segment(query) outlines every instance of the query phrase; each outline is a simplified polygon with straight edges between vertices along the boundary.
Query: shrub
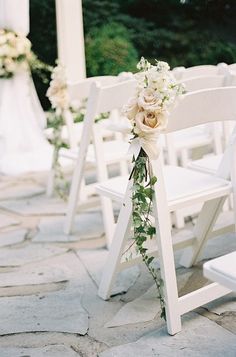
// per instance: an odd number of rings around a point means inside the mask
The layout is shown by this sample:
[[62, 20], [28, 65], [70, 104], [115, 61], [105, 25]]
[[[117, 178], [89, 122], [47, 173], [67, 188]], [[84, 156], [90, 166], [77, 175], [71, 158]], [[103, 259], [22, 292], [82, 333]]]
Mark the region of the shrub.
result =
[[88, 76], [105, 75], [115, 75], [123, 71], [131, 71], [135, 70], [138, 57], [137, 52], [130, 40], [125, 27], [116, 23], [111, 23], [98, 28], [94, 28], [86, 37], [86, 54], [87, 74]]

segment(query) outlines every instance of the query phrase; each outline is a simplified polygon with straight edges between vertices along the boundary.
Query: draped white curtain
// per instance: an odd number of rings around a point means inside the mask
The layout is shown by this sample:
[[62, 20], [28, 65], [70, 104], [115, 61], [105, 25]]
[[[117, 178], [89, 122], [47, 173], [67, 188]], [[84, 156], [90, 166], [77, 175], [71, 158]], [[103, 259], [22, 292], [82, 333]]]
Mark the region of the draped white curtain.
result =
[[[6, 174], [19, 174], [27, 172], [46, 170], [50, 169], [52, 154], [52, 149], [42, 133], [46, 123], [46, 118], [39, 101], [37, 95], [32, 79], [29, 73], [26, 71], [16, 74], [12, 79], [0, 79], [0, 172]], [[5, 28], [19, 32], [25, 35], [29, 34], [29, 0], [0, 0], [0, 28]]]
[[29, 32], [29, 0], [0, 0], [0, 27], [10, 29], [21, 33], [26, 36]]

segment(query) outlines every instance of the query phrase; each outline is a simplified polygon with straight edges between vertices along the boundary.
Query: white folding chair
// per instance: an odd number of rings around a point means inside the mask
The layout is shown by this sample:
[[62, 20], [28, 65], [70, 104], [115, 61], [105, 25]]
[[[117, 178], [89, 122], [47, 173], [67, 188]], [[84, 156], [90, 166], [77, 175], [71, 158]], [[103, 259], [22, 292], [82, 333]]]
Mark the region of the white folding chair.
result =
[[179, 67], [175, 67], [172, 71], [177, 80], [184, 80], [189, 78], [201, 76], [212, 76], [220, 74], [224, 74], [227, 69], [227, 64], [223, 63], [219, 63], [218, 65], [199, 65], [186, 68], [183, 66]]
[[[59, 152], [59, 160], [62, 164], [62, 166], [66, 165], [71, 167], [71, 165], [73, 166], [78, 154], [78, 146], [81, 140], [82, 135], [83, 131], [83, 122], [74, 123], [72, 114], [69, 110], [65, 110], [62, 115], [64, 116], [65, 124], [62, 128], [61, 133], [61, 137], [62, 141], [68, 144], [68, 149], [61, 149]], [[99, 77], [95, 77], [87, 78], [78, 82], [74, 83], [68, 83], [68, 90], [70, 101], [71, 103], [76, 102], [81, 102], [87, 99], [89, 95], [92, 83], [96, 81], [103, 86], [110, 85], [120, 82], [120, 78], [117, 76], [101, 76]], [[47, 194], [49, 197], [53, 194], [55, 182], [55, 171], [52, 166], [49, 176], [47, 188]], [[111, 131], [107, 130], [105, 121], [101, 120], [97, 125], [97, 129], [102, 137], [106, 138], [111, 136]], [[93, 151], [93, 147], [91, 145], [90, 150], [90, 160], [94, 166], [95, 159]], [[121, 161], [121, 166], [125, 173], [125, 165]], [[111, 117], [114, 113], [110, 113]], [[84, 195], [84, 199], [88, 196]]]
[[[165, 145], [167, 163], [170, 165], [177, 165], [179, 164], [185, 168], [191, 161], [191, 155], [193, 150], [207, 146], [217, 155], [221, 155], [223, 150], [222, 137], [222, 127], [220, 123], [210, 123], [182, 130], [172, 133], [166, 135], [166, 147]], [[202, 76], [189, 78], [181, 82], [185, 85], [187, 93], [202, 89], [222, 87], [228, 82], [228, 75], [212, 75], [210, 76]], [[183, 209], [173, 213], [173, 218], [175, 226], [178, 228], [184, 227], [184, 220], [186, 216], [190, 216], [200, 211], [199, 205], [196, 207], [188, 207], [187, 211]]]
[[235, 63], [228, 65], [230, 71], [235, 72], [236, 72], [236, 63]]
[[[173, 335], [181, 330], [181, 316], [203, 304], [227, 294], [229, 290], [215, 283], [196, 290], [178, 298], [173, 249], [182, 248], [187, 246], [181, 259], [181, 264], [189, 267], [198, 261], [206, 242], [210, 238], [223, 232], [231, 231], [235, 226], [224, 227], [219, 230], [213, 228], [225, 200], [235, 187], [236, 161], [233, 157], [235, 153], [236, 139], [228, 149], [228, 155], [232, 156], [230, 165], [219, 168], [218, 175], [210, 175], [175, 166], [163, 166], [160, 158], [155, 161], [151, 160], [151, 166], [153, 173], [158, 179], [154, 187], [154, 202], [153, 213], [156, 230], [156, 240], [160, 264], [161, 276], [164, 282], [164, 290], [168, 333]], [[132, 237], [131, 228], [132, 209], [131, 192], [132, 180], [130, 180], [127, 187], [128, 178], [121, 177], [112, 179], [97, 185], [97, 190], [100, 195], [122, 203], [120, 212], [112, 243], [99, 288], [99, 296], [105, 299], [109, 298], [117, 273], [128, 266], [141, 262], [141, 257], [133, 255], [131, 259], [127, 261], [123, 255], [126, 250], [127, 240]], [[186, 94], [170, 115], [167, 133], [214, 121], [236, 120], [236, 103], [235, 99], [236, 87], [210, 89]], [[203, 201], [203, 207], [200, 213], [192, 235], [189, 239], [184, 238], [172, 241], [170, 213], [180, 208], [195, 204]], [[152, 250], [149, 255], [156, 255], [157, 251]], [[228, 180], [232, 173], [232, 181]]]
[[[217, 155], [222, 153], [222, 142], [221, 133], [219, 130], [219, 125], [211, 123], [210, 124], [206, 124], [200, 127], [196, 127], [179, 131], [175, 133], [168, 134], [166, 137], [166, 141], [167, 159], [168, 164], [173, 165], [171, 164], [177, 165], [180, 159], [181, 166], [186, 167], [189, 161], [189, 151], [196, 148], [211, 144], [213, 145], [214, 151]], [[216, 75], [212, 76], [204, 76], [189, 78], [181, 82], [185, 85], [186, 92], [191, 92], [203, 89], [214, 88], [221, 87], [225, 85], [226, 80], [226, 76], [220, 75]]]
[[233, 291], [236, 291], [236, 253], [235, 251], [233, 252], [225, 255], [211, 260], [207, 262], [203, 265], [203, 269], [204, 275], [208, 280], [214, 281], [224, 286]]
[[[222, 157], [222, 152], [218, 151], [219, 150], [214, 150], [212, 153], [207, 155], [202, 158], [197, 160], [193, 160], [187, 163], [187, 165], [189, 168], [203, 172], [214, 174], [216, 173], [223, 156]], [[234, 121], [226, 121], [222, 123], [222, 137], [223, 147], [226, 148], [231, 135], [235, 132], [236, 129]], [[228, 86], [236, 86], [236, 73], [233, 73], [230, 69], [229, 71], [226, 75], [225, 80], [225, 85]], [[230, 65], [227, 67], [230, 68]]]
[[[92, 138], [93, 144], [93, 153], [96, 166], [97, 179], [98, 183], [108, 179], [107, 164], [121, 162], [123, 160], [127, 160], [129, 147], [128, 142], [118, 141], [116, 147], [115, 153], [110, 145], [109, 147], [109, 142], [103, 142], [101, 137], [98, 132], [98, 128], [94, 126], [94, 121], [97, 115], [104, 112], [108, 112], [119, 109], [126, 103], [127, 98], [131, 96], [135, 89], [135, 80], [128, 80], [109, 86], [102, 87], [98, 82], [92, 84], [91, 90], [88, 101], [86, 114], [84, 120], [84, 126], [80, 145], [78, 153], [76, 155], [76, 162], [71, 185], [67, 209], [65, 224], [65, 233], [69, 234], [71, 232], [76, 211], [77, 206], [80, 200], [81, 194], [81, 183], [84, 177], [85, 169], [85, 165], [88, 161], [91, 153], [89, 143]], [[101, 201], [107, 242], [108, 246], [109, 246], [113, 232], [113, 213], [111, 201], [103, 197]]]

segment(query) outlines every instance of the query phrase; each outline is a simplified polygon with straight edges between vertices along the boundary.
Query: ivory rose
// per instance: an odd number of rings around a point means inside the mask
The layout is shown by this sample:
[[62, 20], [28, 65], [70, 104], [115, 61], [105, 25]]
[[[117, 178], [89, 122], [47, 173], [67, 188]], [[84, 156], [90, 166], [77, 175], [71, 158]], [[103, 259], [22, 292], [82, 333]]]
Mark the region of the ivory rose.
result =
[[146, 88], [140, 91], [138, 98], [138, 105], [145, 110], [150, 111], [155, 111], [159, 109], [160, 109], [162, 102], [160, 95], [156, 91], [151, 88]]
[[144, 112], [140, 112], [135, 116], [135, 121], [134, 134], [138, 135], [140, 144], [143, 149], [149, 157], [151, 159], [155, 159], [159, 156], [160, 148], [158, 141], [159, 136], [162, 130], [166, 128], [167, 122], [167, 117], [162, 113]]
[[159, 132], [165, 129], [167, 125], [167, 117], [163, 113], [157, 112], [147, 112], [143, 111], [136, 114], [135, 119], [135, 125], [136, 123], [135, 130], [134, 128], [136, 134], [140, 136], [144, 133], [144, 135], [150, 135], [154, 132]]
[[131, 97], [128, 102], [123, 108], [123, 111], [122, 111], [125, 117], [126, 116], [129, 120], [133, 120], [136, 115], [138, 112], [138, 108], [137, 99], [135, 97]]

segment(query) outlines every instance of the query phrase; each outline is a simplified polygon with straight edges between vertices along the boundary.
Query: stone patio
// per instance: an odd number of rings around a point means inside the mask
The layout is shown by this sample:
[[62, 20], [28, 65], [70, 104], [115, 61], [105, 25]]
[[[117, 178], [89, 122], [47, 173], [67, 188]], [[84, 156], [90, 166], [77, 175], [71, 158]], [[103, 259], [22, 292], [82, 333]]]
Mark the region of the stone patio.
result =
[[[0, 357], [71, 357], [75, 356], [86, 357], [116, 357], [195, 356], [236, 357], [236, 294], [231, 294], [184, 316], [182, 332], [172, 337], [167, 334], [165, 323], [160, 318], [152, 280], [143, 266], [133, 267], [119, 276], [112, 298], [106, 302], [97, 297], [97, 287], [107, 254], [103, 230], [101, 212], [97, 210], [81, 213], [76, 219], [75, 230], [72, 236], [65, 236], [62, 230], [66, 205], [62, 200], [55, 198], [47, 198], [45, 194], [46, 175], [40, 174], [12, 178], [0, 176], [0, 322]], [[185, 269], [178, 266], [178, 282], [180, 295], [207, 282], [202, 278], [200, 265], [190, 269]], [[236, 249], [236, 241], [233, 233], [223, 237], [210, 241], [203, 259], [223, 254]], [[227, 219], [230, 214], [226, 212], [223, 219]]]

